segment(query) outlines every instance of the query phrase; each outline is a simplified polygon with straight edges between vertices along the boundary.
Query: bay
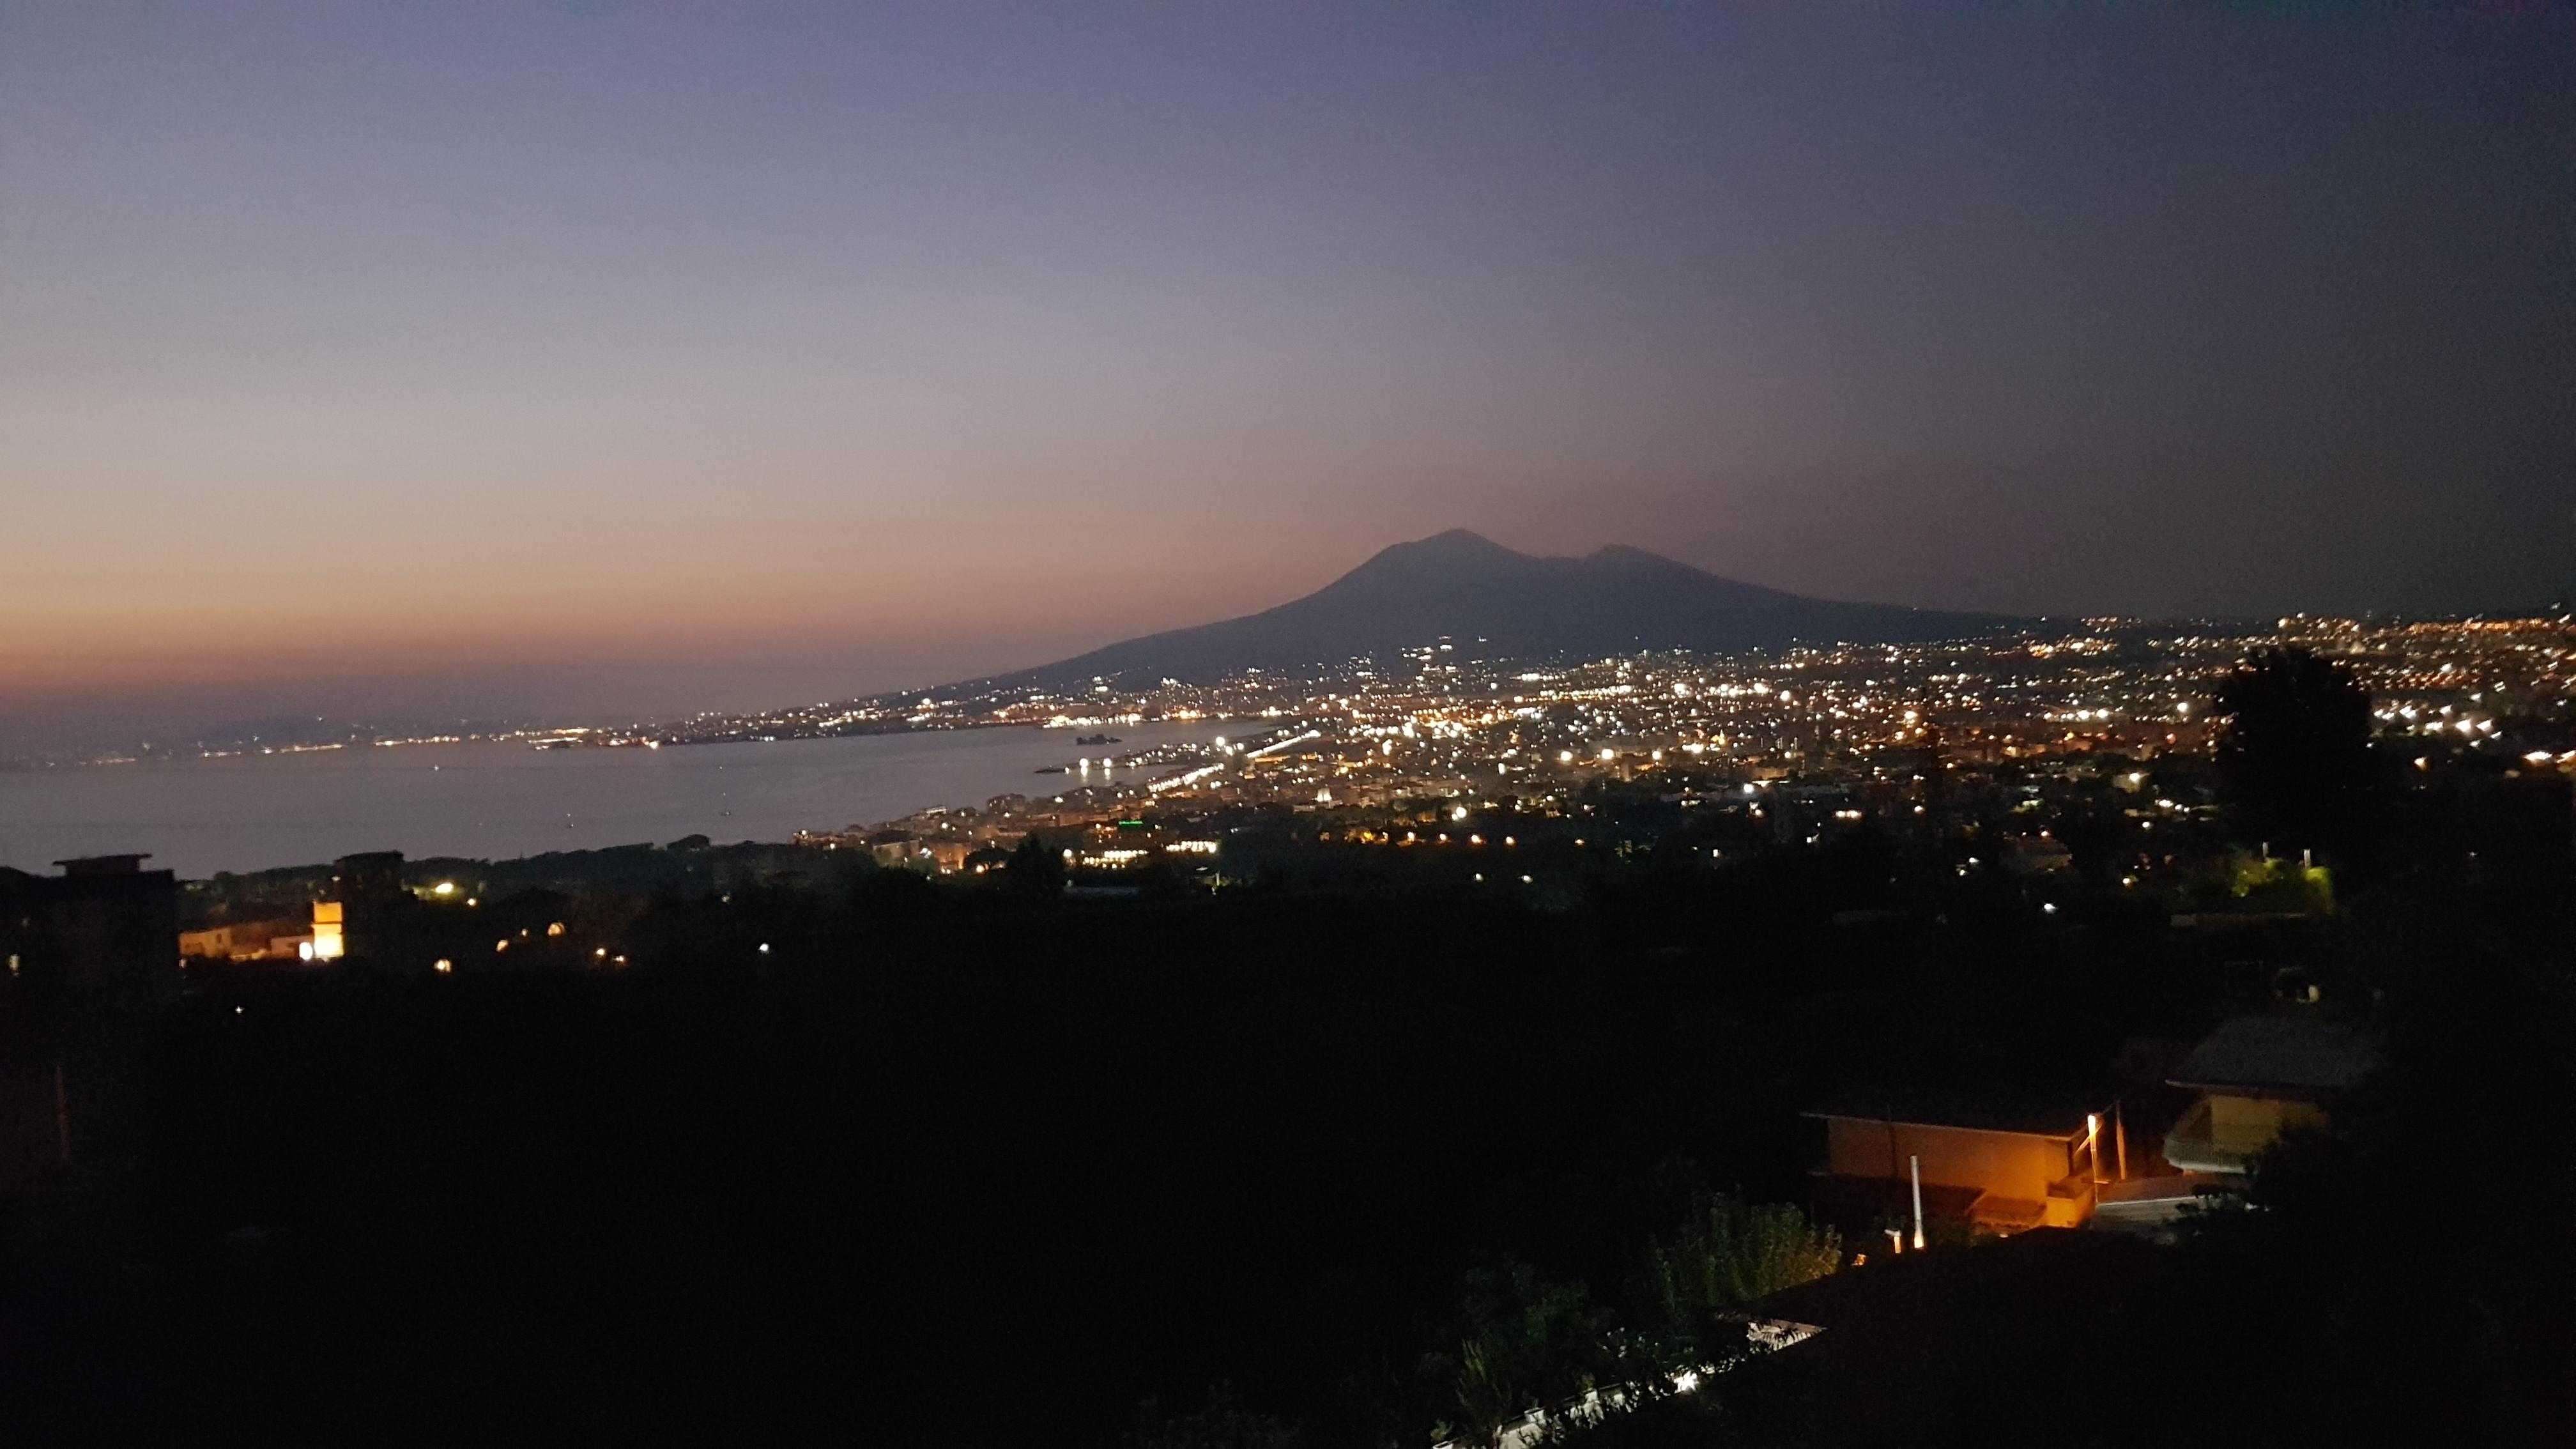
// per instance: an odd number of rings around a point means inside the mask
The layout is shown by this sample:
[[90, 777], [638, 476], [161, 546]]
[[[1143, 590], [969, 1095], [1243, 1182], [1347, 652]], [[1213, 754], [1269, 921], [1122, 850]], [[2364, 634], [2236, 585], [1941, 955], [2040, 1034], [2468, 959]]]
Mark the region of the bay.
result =
[[[1034, 772], [1109, 749], [1076, 746], [1073, 731], [1012, 727], [655, 749], [553, 749], [489, 742], [378, 747], [0, 772], [0, 865], [49, 874], [52, 861], [76, 856], [143, 852], [185, 877], [317, 863], [364, 850], [401, 850], [408, 855], [501, 858], [707, 835], [718, 842], [787, 840], [800, 830], [833, 830], [938, 806], [973, 805], [1003, 793], [1045, 794], [1064, 789], [1069, 777]], [[1228, 730], [1223, 721], [1112, 726], [1121, 755], [1163, 744], [1211, 740]]]

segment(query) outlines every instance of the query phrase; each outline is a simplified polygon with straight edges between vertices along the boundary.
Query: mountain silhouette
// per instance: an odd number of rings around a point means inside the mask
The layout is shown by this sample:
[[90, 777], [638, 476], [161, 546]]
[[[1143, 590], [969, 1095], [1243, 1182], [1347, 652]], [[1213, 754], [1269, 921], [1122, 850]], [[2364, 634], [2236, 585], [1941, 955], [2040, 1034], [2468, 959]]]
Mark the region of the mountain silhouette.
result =
[[1464, 529], [1390, 546], [1322, 590], [1257, 614], [1135, 638], [1035, 669], [977, 682], [972, 687], [1039, 685], [1121, 676], [1208, 682], [1250, 669], [1290, 670], [1384, 656], [1449, 638], [1470, 658], [1599, 658], [1644, 649], [1733, 651], [1811, 643], [1896, 643], [1988, 634], [2016, 622], [2006, 617], [1816, 599], [1730, 580], [1636, 548], [1610, 545], [1582, 557], [1534, 556], [1511, 550]]

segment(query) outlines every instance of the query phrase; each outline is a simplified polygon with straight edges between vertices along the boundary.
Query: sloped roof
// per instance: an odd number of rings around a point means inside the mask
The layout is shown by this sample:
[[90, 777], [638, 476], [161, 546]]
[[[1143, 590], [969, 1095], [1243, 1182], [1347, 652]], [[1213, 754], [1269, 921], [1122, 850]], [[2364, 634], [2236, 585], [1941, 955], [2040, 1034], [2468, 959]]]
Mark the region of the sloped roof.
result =
[[2353, 1087], [2377, 1065], [2377, 1053], [2359, 1033], [2335, 1023], [2293, 1017], [2241, 1017], [2223, 1022], [2176, 1067], [2169, 1083], [2178, 1087], [2222, 1091], [2231, 1089], [2301, 1093], [2333, 1092]]

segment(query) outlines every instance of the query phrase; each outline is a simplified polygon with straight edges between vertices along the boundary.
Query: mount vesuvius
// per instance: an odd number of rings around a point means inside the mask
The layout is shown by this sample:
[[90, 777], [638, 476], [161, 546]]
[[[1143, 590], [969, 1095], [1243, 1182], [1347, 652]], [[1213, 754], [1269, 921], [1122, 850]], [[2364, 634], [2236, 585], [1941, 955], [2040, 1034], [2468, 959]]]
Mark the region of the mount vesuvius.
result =
[[1996, 631], [2015, 622], [2007, 617], [1816, 599], [1730, 580], [1636, 548], [1612, 545], [1580, 557], [1534, 556], [1511, 550], [1469, 531], [1455, 530], [1388, 548], [1314, 594], [1248, 616], [1135, 638], [1035, 669], [954, 686], [969, 691], [1125, 676], [1207, 683], [1248, 669], [1289, 670], [1379, 656], [1449, 638], [1488, 658], [1598, 657], [1647, 649], [1734, 651], [1809, 643], [1896, 643], [1960, 637]]

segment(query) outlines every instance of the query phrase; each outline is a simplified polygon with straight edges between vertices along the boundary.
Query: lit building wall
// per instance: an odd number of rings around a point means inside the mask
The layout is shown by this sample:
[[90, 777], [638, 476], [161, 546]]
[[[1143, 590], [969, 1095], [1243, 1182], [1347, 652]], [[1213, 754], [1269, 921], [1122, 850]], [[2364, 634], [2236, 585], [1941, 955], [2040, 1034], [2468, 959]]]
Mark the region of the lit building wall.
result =
[[2225, 1159], [2249, 1163], [2291, 1125], [2322, 1125], [2326, 1114], [2314, 1104], [2294, 1100], [2212, 1093], [2207, 1099], [2209, 1145]]
[[337, 960], [345, 954], [345, 906], [339, 902], [316, 902], [313, 907], [313, 926], [310, 959], [321, 961]]
[[2068, 1138], [1937, 1125], [1835, 1117], [1826, 1119], [1829, 1133], [1829, 1170], [1839, 1175], [1905, 1177], [1911, 1159], [1920, 1158], [1923, 1179], [1928, 1183], [1977, 1188], [2005, 1197], [2044, 1201], [2051, 1184], [2071, 1173], [2076, 1156]]

